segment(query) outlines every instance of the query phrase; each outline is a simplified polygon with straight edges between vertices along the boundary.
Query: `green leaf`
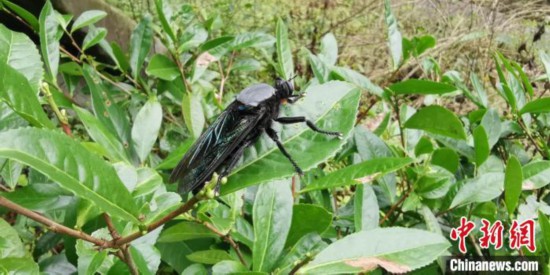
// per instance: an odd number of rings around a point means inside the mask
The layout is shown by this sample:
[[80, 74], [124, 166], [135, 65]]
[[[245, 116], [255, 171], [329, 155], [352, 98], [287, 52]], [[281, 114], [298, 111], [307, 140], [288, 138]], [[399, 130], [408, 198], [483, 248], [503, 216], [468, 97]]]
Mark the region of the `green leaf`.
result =
[[354, 198], [354, 223], [356, 232], [361, 231], [365, 231], [373, 229], [378, 228], [379, 224], [379, 207], [377, 198], [372, 185], [366, 183], [364, 184], [359, 184], [356, 186], [356, 190]]
[[113, 59], [116, 63], [119, 69], [123, 72], [127, 72], [130, 68], [130, 64], [127, 56], [124, 52], [116, 42], [112, 42], [110, 45], [112, 49], [113, 56], [112, 57]]
[[545, 248], [545, 249], [548, 253], [550, 250], [550, 222], [548, 218], [543, 212], [539, 210], [538, 213], [538, 219], [543, 237], [543, 244]]
[[[25, 274], [26, 275], [36, 275], [40, 274], [39, 272], [39, 268], [38, 264], [33, 261], [32, 258], [2, 258], [0, 261], [0, 271], [2, 274], [13, 275]], [[7, 273], [4, 273], [4, 269], [5, 271]]]
[[405, 273], [422, 267], [432, 262], [450, 247], [450, 243], [442, 236], [438, 234], [416, 229], [394, 227], [392, 228], [379, 228], [368, 231], [363, 231], [349, 235], [331, 244], [317, 255], [315, 259], [299, 270], [299, 274], [312, 274], [321, 273], [326, 274], [367, 272], [373, 270], [379, 266], [391, 273]]
[[297, 204], [293, 206], [292, 213], [292, 220], [291, 225], [286, 242], [285, 247], [293, 246], [299, 239], [308, 233], [315, 232], [320, 235], [330, 227], [333, 218], [331, 213], [324, 209], [323, 207], [311, 204]]
[[[104, 274], [107, 272], [114, 263], [113, 260], [114, 255], [108, 255], [108, 250], [99, 251], [95, 248], [93, 244], [80, 239], [76, 240], [76, 252], [78, 256], [77, 266], [78, 270], [78, 274], [92, 275], [97, 273]], [[107, 228], [102, 228], [97, 230], [91, 234], [94, 237], [106, 240], [110, 240], [111, 236]]]
[[125, 111], [116, 103], [111, 95], [111, 92], [103, 85], [101, 80], [93, 68], [87, 65], [84, 65], [82, 70], [84, 78], [91, 94], [92, 104], [93, 110], [95, 115], [107, 129], [114, 133], [116, 133], [124, 148], [129, 148], [127, 154], [128, 152], [129, 159], [132, 159], [131, 149], [131, 131], [130, 124]]
[[255, 198], [253, 209], [254, 235], [252, 266], [254, 271], [260, 271], [269, 272], [273, 270], [277, 261], [283, 250], [284, 246], [291, 224], [292, 209], [293, 198], [287, 181], [271, 181], [271, 182], [260, 185]]
[[203, 100], [199, 95], [195, 94], [184, 93], [182, 100], [182, 112], [185, 123], [188, 129], [191, 133], [194, 138], [198, 138], [201, 134], [205, 124], [205, 119], [201, 101]]
[[200, 46], [199, 47], [199, 52], [205, 52], [217, 47], [221, 46], [233, 41], [236, 38], [233, 36], [224, 36], [220, 37], [207, 41]]
[[407, 120], [404, 125], [405, 128], [423, 130], [430, 133], [444, 135], [452, 138], [466, 140], [466, 134], [461, 122], [454, 113], [443, 107], [435, 105], [431, 105], [420, 110]]
[[48, 0], [43, 7], [39, 17], [39, 27], [40, 47], [50, 80], [56, 81], [60, 56], [59, 49], [59, 42], [58, 35], [59, 25], [56, 14], [50, 1]]
[[287, 28], [283, 21], [279, 18], [277, 23], [276, 32], [276, 45], [278, 66], [278, 70], [280, 77], [286, 80], [291, 79], [294, 74], [294, 66], [292, 54], [292, 51], [290, 47], [290, 41], [289, 43]]
[[291, 248], [277, 264], [277, 269], [275, 274], [289, 274], [290, 272], [296, 264], [298, 262], [307, 260], [311, 255], [315, 255], [327, 247], [327, 243], [325, 243], [317, 233], [308, 233], [298, 240], [296, 244]]
[[29, 185], [17, 190], [17, 192], [12, 192], [3, 194], [1, 195], [16, 203], [28, 209], [42, 213], [46, 213], [49, 211], [61, 209], [67, 207], [69, 207], [75, 198], [72, 194], [54, 183], [43, 183], [33, 182]]
[[217, 263], [212, 267], [212, 274], [241, 274], [249, 272], [248, 268], [244, 266], [243, 265], [242, 263], [235, 261], [228, 260], [224, 260]]
[[227, 260], [232, 260], [231, 256], [225, 251], [223, 250], [205, 250], [203, 251], [197, 251], [187, 255], [186, 257], [193, 262], [205, 264], [215, 264], [222, 261]]
[[71, 33], [81, 28], [89, 26], [97, 22], [107, 16], [107, 13], [103, 11], [99, 10], [90, 10], [83, 12], [74, 22], [71, 28]]
[[509, 159], [506, 167], [504, 183], [505, 193], [505, 201], [507, 208], [509, 214], [512, 215], [518, 203], [521, 194], [523, 177], [521, 164], [516, 156], [512, 155]]
[[438, 82], [434, 82], [427, 80], [414, 79], [411, 79], [393, 84], [388, 88], [396, 94], [435, 94], [440, 95], [456, 91], [457, 89], [456, 87], [448, 84]]
[[104, 28], [96, 28], [90, 27], [83, 42], [82, 50], [86, 50], [99, 43], [105, 38], [107, 34], [107, 30]]
[[73, 108], [84, 125], [88, 133], [92, 138], [94, 140], [106, 149], [107, 156], [114, 161], [124, 161], [129, 162], [127, 157], [123, 146], [118, 139], [114, 136], [112, 132], [107, 129], [99, 120], [86, 110], [78, 107], [79, 106], [73, 106]]
[[489, 142], [488, 137], [483, 126], [481, 125], [477, 127], [476, 127], [473, 132], [475, 152], [476, 159], [476, 163], [478, 167], [487, 159], [490, 153]]
[[336, 64], [338, 56], [338, 48], [337, 41], [333, 33], [329, 33], [322, 37], [321, 42], [320, 51], [318, 55], [321, 60], [325, 63], [330, 66], [334, 66]]
[[21, 258], [26, 256], [26, 251], [16, 230], [7, 223], [4, 219], [0, 219], [0, 259], [12, 257], [17, 258]]
[[540, 98], [532, 101], [524, 105], [522, 109], [520, 110], [520, 114], [531, 113], [546, 113], [550, 112], [550, 97], [546, 97], [544, 98]]
[[36, 16], [25, 9], [17, 5], [9, 0], [5, 0], [1, 1], [0, 6], [4, 5], [7, 7], [28, 23], [31, 27], [33, 31], [38, 32], [39, 30], [39, 26], [38, 19], [35, 17]]
[[25, 76], [29, 82], [33, 92], [38, 93], [43, 75], [43, 73], [41, 57], [35, 45], [31, 39], [24, 34], [11, 31], [3, 25], [0, 25], [0, 64], [7, 64]]
[[140, 72], [144, 62], [152, 46], [153, 42], [153, 31], [151, 25], [151, 20], [149, 16], [144, 16], [132, 33], [130, 43], [130, 65], [133, 77], [136, 79]]
[[488, 172], [476, 178], [467, 180], [466, 181], [459, 190], [452, 201], [450, 208], [454, 208], [460, 206], [476, 202], [484, 202], [489, 201], [499, 196], [503, 192], [504, 186], [504, 174], [500, 172]]
[[37, 91], [33, 90], [27, 79], [15, 69], [6, 64], [0, 63], [0, 101], [4, 101], [20, 116], [35, 126], [40, 127], [52, 128], [54, 127], [52, 123], [44, 112], [37, 96]]
[[171, 81], [175, 79], [180, 76], [180, 72], [178, 67], [172, 60], [165, 56], [161, 54], [155, 54], [151, 59], [146, 69], [146, 73], [151, 76], [155, 76], [156, 77], [164, 80]]
[[217, 238], [218, 236], [202, 224], [191, 222], [183, 221], [163, 231], [158, 240], [158, 242], [179, 242], [179, 241], [196, 239], [205, 238]]
[[457, 153], [452, 149], [448, 148], [439, 148], [433, 152], [431, 162], [433, 164], [444, 168], [450, 172], [455, 173], [458, 168], [459, 164], [459, 157]]
[[413, 162], [413, 160], [409, 158], [378, 158], [370, 160], [357, 164], [348, 166], [331, 173], [323, 177], [314, 180], [308, 185], [304, 189], [300, 190], [301, 193], [310, 191], [337, 187], [355, 184], [359, 182], [355, 180], [369, 176], [373, 177], [379, 174], [385, 174], [402, 168]]
[[307, 50], [308, 54], [308, 58], [310, 65], [315, 77], [318, 81], [321, 85], [322, 84], [328, 81], [329, 71], [329, 67], [324, 63], [325, 62]]
[[402, 36], [398, 28], [398, 24], [396, 19], [391, 10], [391, 5], [389, 0], [385, 0], [385, 22], [388, 27], [388, 31], [389, 45], [392, 58], [393, 70], [395, 70], [399, 68], [401, 64], [403, 50], [402, 49], [403, 45], [402, 44]]
[[[181, 275], [209, 275], [208, 271], [204, 265], [202, 264], [195, 263], [188, 266], [181, 272]], [[221, 263], [228, 262], [228, 260], [223, 260], [225, 261], [218, 262]], [[214, 272], [212, 272], [212, 274], [217, 274]]]
[[534, 161], [527, 164], [522, 168], [523, 180], [523, 189], [530, 190], [538, 189], [544, 187], [550, 183], [550, 161], [546, 161], [542, 160], [543, 161]]
[[92, 202], [99, 208], [113, 216], [139, 225], [137, 208], [127, 190], [118, 177], [114, 169], [98, 156], [89, 152], [83, 147], [72, 139], [65, 135], [54, 131], [32, 128], [23, 128], [0, 133], [0, 157], [4, 157], [18, 161], [35, 169], [55, 181], [61, 186], [78, 196]]
[[161, 104], [157, 100], [155, 97], [151, 97], [144, 105], [136, 115], [132, 129], [132, 137], [133, 145], [141, 161], [144, 162], [152, 148], [158, 136], [162, 121], [163, 116]]
[[489, 149], [492, 149], [495, 144], [497, 143], [500, 138], [502, 126], [501, 125], [500, 117], [498, 113], [495, 109], [488, 109], [481, 120], [481, 124], [486, 132], [486, 134], [488, 137], [489, 145]]
[[[275, 41], [275, 38], [272, 36], [262, 32], [248, 32], [244, 33], [238, 34], [235, 38], [231, 43], [230, 50], [238, 50], [246, 48], [252, 47], [256, 48], [271, 47]], [[210, 53], [218, 57], [220, 56], [214, 53]], [[224, 47], [221, 48], [226, 49]], [[226, 50], [222, 51], [225, 52]]]
[[262, 67], [261, 63], [257, 60], [252, 58], [240, 58], [236, 59], [231, 70], [234, 71], [248, 72], [253, 71], [257, 71], [261, 69]]
[[168, 21], [164, 12], [164, 1], [162, 0], [155, 0], [155, 3], [156, 13], [158, 16], [159, 20], [161, 23], [162, 28], [171, 40], [173, 42], [177, 41], [177, 39], [170, 25], [169, 21]]
[[7, 162], [3, 162], [1, 159], [0, 162], [0, 167], [4, 167], [2, 168], [4, 169], [0, 168], [0, 178], [2, 178], [3, 179], [6, 186], [13, 190], [16, 186], [22, 173], [23, 167], [20, 163], [10, 160], [4, 160]]
[[414, 150], [415, 156], [417, 156], [417, 157], [423, 154], [428, 154], [432, 153], [434, 149], [432, 141], [427, 137], [423, 136], [422, 136], [417, 143]]
[[151, 232], [149, 232], [144, 236], [132, 242], [130, 248], [130, 252], [139, 270], [140, 274], [147, 275], [152, 275], [157, 274], [158, 269], [161, 262], [161, 256], [159, 250], [155, 246], [160, 233], [163, 227], [160, 227]]
[[[305, 90], [307, 97], [292, 105], [282, 106], [280, 116], [305, 116], [316, 124], [319, 128], [334, 131], [339, 131], [346, 137], [354, 126], [358, 103], [360, 95], [359, 90], [344, 82], [331, 81], [321, 85], [312, 85]], [[226, 194], [262, 182], [287, 177], [294, 174], [295, 170], [285, 157], [268, 137], [262, 136], [255, 145], [247, 149], [241, 165], [233, 170], [227, 184], [222, 186], [221, 193]], [[340, 149], [343, 144], [342, 140], [313, 132], [305, 125], [286, 125], [279, 132], [280, 138], [286, 149], [294, 158], [300, 167], [305, 171], [317, 165]]]
[[374, 95], [381, 97], [384, 91], [377, 85], [371, 82], [367, 77], [360, 73], [354, 70], [348, 68], [342, 67], [334, 67], [331, 72], [331, 76], [334, 78], [335, 75], [338, 80], [343, 80], [352, 83]]

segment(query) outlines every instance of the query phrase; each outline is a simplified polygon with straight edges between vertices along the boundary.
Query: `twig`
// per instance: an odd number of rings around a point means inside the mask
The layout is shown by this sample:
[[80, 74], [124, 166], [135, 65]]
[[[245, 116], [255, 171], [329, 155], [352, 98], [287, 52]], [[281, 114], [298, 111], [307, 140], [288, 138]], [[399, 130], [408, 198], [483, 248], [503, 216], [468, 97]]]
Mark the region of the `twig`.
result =
[[220, 73], [221, 78], [220, 83], [220, 85], [218, 95], [216, 95], [218, 102], [219, 105], [221, 105], [223, 96], [225, 83], [227, 80], [231, 71], [232, 66], [236, 51], [233, 51], [229, 60], [226, 70], [225, 74], [222, 67], [221, 61], [218, 60], [218, 66]]
[[288, 273], [291, 275], [295, 274], [300, 268], [304, 266], [314, 258], [310, 256], [306, 256], [306, 258], [293, 267], [291, 271]]
[[103, 248], [109, 247], [109, 241], [101, 240], [90, 235], [84, 232], [75, 230], [53, 221], [48, 218], [43, 216], [24, 207], [9, 200], [4, 197], [0, 197], [0, 205], [13, 211], [45, 225], [53, 232], [65, 234], [77, 238], [82, 239]]
[[217, 235], [222, 238], [228, 243], [232, 246], [235, 251], [241, 262], [244, 266], [248, 266], [241, 252], [237, 243], [233, 240], [229, 234], [224, 234], [214, 227], [214, 226], [207, 222], [203, 222], [204, 225], [210, 230]]
[[129, 245], [125, 245], [121, 250], [124, 256], [124, 261], [128, 266], [131, 274], [134, 275], [138, 275], [140, 274], [136, 265], [129, 250], [130, 246]]
[[49, 89], [49, 85], [45, 82], [43, 82], [42, 85], [42, 91], [47, 99], [48, 103], [56, 115], [64, 131], [68, 136], [72, 137], [72, 134], [66, 113], [60, 110], [57, 105]]
[[142, 236], [148, 232], [152, 231], [168, 222], [179, 215], [184, 213], [188, 211], [193, 208], [193, 206], [200, 200], [195, 196], [188, 201], [177, 209], [173, 211], [167, 215], [156, 221], [150, 224], [146, 228], [146, 232], [140, 231], [135, 232], [127, 236], [121, 238], [117, 240], [112, 240], [108, 245], [108, 247], [119, 247], [124, 244], [129, 243], [138, 238]]
[[107, 227], [113, 239], [113, 240], [121, 238], [115, 227], [110, 216], [106, 213], [103, 213], [104, 218], [106, 222]]
[[399, 201], [394, 204], [382, 219], [381, 221], [380, 219], [379, 225], [382, 225], [390, 216], [405, 200], [410, 194], [412, 192], [412, 188], [410, 188], [400, 199]]

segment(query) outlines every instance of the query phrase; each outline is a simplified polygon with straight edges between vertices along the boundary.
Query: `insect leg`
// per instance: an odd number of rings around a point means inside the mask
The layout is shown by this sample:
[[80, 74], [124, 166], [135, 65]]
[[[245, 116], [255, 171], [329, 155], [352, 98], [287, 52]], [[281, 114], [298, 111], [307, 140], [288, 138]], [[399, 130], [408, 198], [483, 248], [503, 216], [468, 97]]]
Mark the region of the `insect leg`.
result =
[[292, 164], [299, 175], [303, 175], [303, 172], [291, 156], [286, 150], [283, 145], [280, 141], [276, 131], [271, 128], [266, 128], [266, 132], [271, 139], [275, 142], [279, 149], [283, 154]]
[[305, 122], [308, 127], [314, 131], [323, 134], [336, 136], [340, 138], [343, 136], [340, 132], [327, 131], [319, 129], [313, 122], [309, 120], [302, 116], [298, 117], [279, 117], [274, 120], [282, 124], [292, 124], [296, 123]]

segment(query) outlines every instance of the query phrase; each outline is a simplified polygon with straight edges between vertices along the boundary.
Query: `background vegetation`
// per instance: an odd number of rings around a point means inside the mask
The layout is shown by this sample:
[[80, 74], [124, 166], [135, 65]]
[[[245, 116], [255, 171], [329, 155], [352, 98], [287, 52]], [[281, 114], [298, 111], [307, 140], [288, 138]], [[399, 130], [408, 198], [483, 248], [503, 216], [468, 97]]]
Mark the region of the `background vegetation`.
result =
[[[439, 256], [460, 254], [457, 243], [448, 237], [464, 216], [478, 225], [467, 240], [468, 255], [539, 255], [541, 266], [548, 273], [550, 246], [549, 200], [550, 150], [550, 74], [549, 37], [545, 30], [549, 5], [541, 1], [471, 1], [467, 3], [455, 1], [317, 1], [272, 5], [256, 2], [211, 1], [183, 4], [172, 1], [115, 2], [138, 21], [127, 47], [105, 41], [109, 29], [98, 26], [108, 14], [94, 9], [74, 17], [56, 12], [48, 1], [36, 17], [8, 0], [2, 0], [0, 6], [40, 39], [37, 46], [27, 36], [0, 25], [0, 206], [0, 271], [7, 273], [83, 273], [87, 274], [224, 273], [355, 273], [367, 271], [441, 273], [445, 265]], [[296, 177], [290, 164], [266, 137], [249, 149], [222, 189], [222, 197], [212, 199], [207, 192], [182, 198], [165, 179], [191, 144], [242, 88], [257, 82], [272, 83], [275, 75], [288, 79], [296, 74], [295, 85], [308, 96], [296, 104], [283, 106], [283, 115], [305, 115], [323, 128], [343, 132], [346, 139], [338, 140], [315, 134], [302, 125], [278, 127], [284, 144], [307, 174], [302, 178]], [[508, 248], [508, 232], [513, 220], [536, 220], [536, 251]], [[479, 247], [481, 219], [505, 224], [505, 246], [499, 249]], [[108, 56], [105, 61], [90, 53], [98, 47]], [[83, 40], [75, 34], [85, 29]]]

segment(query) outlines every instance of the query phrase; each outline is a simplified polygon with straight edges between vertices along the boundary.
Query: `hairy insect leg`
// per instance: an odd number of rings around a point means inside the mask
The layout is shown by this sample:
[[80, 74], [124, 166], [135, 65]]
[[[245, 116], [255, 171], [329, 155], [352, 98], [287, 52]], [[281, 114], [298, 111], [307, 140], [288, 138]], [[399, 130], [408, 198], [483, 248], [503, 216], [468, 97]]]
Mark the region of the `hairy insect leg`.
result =
[[266, 128], [266, 132], [271, 139], [275, 142], [279, 149], [287, 159], [291, 162], [295, 169], [297, 173], [301, 176], [303, 175], [303, 172], [296, 162], [294, 160], [291, 155], [287, 152], [283, 145], [280, 141], [276, 131], [271, 128]]
[[328, 131], [319, 129], [313, 122], [309, 120], [302, 116], [298, 116], [300, 117], [279, 117], [274, 120], [282, 124], [293, 124], [298, 123], [305, 122], [308, 127], [314, 131], [320, 133], [327, 135], [331, 135], [336, 136], [340, 138], [342, 138], [342, 133], [338, 132]]

